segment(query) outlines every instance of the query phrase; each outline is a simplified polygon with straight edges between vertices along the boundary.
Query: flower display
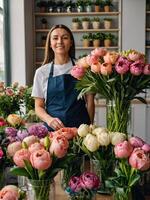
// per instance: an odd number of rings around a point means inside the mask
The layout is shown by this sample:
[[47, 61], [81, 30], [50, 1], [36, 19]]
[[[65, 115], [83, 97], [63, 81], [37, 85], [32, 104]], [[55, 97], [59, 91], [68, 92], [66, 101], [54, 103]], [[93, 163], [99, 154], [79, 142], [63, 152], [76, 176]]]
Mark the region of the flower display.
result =
[[145, 99], [141, 97], [141, 93], [145, 93], [145, 89], [150, 89], [150, 64], [146, 64], [145, 58], [143, 54], [135, 50], [129, 50], [118, 53], [101, 48], [97, 48], [91, 52], [91, 54], [85, 57], [78, 60], [76, 64], [71, 71], [72, 76], [79, 80], [78, 81], [76, 87], [80, 92], [79, 94], [79, 98], [83, 96], [86, 93], [90, 92], [94, 93], [98, 93], [106, 99], [107, 103], [109, 103], [109, 109], [107, 112], [107, 127], [110, 131], [127, 133], [127, 128], [130, 116], [129, 111], [131, 100], [135, 99], [135, 98], [145, 103], [146, 103]]
[[69, 181], [68, 186], [65, 191], [69, 194], [71, 198], [69, 199], [73, 200], [77, 200], [75, 199], [81, 200], [85, 200], [83, 199], [90, 200], [91, 200], [94, 195], [95, 195], [97, 190], [100, 186], [100, 181], [99, 177], [95, 174], [90, 172], [85, 172], [78, 176], [72, 176]]
[[[45, 135], [46, 131], [41, 124], [41, 129], [34, 129], [36, 128], [30, 129], [35, 131], [31, 136], [29, 132], [29, 135], [22, 140], [14, 142], [8, 145], [7, 152], [10, 157], [12, 157], [15, 167], [12, 168], [11, 171], [14, 175], [24, 176], [28, 178], [28, 180], [34, 191], [35, 197], [36, 200], [44, 200], [42, 199], [49, 200], [49, 188], [52, 183], [54, 178], [60, 170], [65, 168], [71, 161], [74, 155], [68, 154], [69, 142], [64, 132], [68, 135], [67, 132], [68, 128], [62, 128], [66, 130], [61, 132], [64, 134], [60, 134], [61, 130], [60, 129], [58, 134], [54, 135], [49, 134]], [[41, 138], [41, 131], [43, 131], [45, 136], [44, 138]], [[40, 133], [36, 134], [36, 130]], [[37, 188], [36, 182], [39, 186]], [[71, 128], [68, 129], [71, 130]]]
[[[137, 184], [141, 177], [142, 173], [142, 172], [146, 171], [150, 169], [150, 145], [144, 142], [141, 138], [137, 137], [132, 137], [120, 143], [115, 145], [114, 148], [114, 152], [117, 160], [116, 165], [114, 172], [114, 176], [110, 177], [105, 181], [108, 188], [109, 187], [115, 195], [115, 200], [126, 200], [130, 199], [130, 196], [132, 192], [133, 187]], [[144, 150], [145, 144], [147, 148]]]

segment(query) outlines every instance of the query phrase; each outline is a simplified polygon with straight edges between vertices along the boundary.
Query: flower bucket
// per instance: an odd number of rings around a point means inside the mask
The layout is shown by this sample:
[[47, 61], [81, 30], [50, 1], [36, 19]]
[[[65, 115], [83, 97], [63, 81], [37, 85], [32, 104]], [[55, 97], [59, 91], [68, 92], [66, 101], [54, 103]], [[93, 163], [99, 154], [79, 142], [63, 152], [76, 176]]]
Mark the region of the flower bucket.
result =
[[53, 182], [50, 180], [28, 180], [27, 185], [27, 200], [55, 200], [55, 184], [53, 180]]

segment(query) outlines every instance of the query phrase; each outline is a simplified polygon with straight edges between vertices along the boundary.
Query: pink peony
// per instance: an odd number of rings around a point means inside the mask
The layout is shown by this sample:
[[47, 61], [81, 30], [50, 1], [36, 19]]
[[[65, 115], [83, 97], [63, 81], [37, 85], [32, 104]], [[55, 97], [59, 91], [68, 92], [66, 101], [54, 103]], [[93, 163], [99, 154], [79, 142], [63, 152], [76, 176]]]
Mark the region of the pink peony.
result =
[[28, 149], [30, 153], [32, 153], [38, 150], [44, 149], [44, 146], [41, 144], [37, 142], [35, 143], [30, 145], [30, 147]]
[[7, 152], [10, 157], [14, 156], [15, 153], [22, 148], [22, 145], [20, 141], [15, 141], [17, 142], [12, 143], [7, 146]]
[[30, 158], [30, 151], [29, 153], [28, 149], [21, 149], [19, 150], [14, 154], [13, 159], [14, 163], [18, 166], [20, 167], [24, 167], [25, 165], [24, 160], [29, 160]]
[[42, 124], [39, 123], [31, 125], [28, 129], [29, 135], [34, 135], [38, 137], [39, 138], [43, 138], [48, 134], [48, 130], [47, 127]]
[[106, 54], [107, 50], [103, 48], [95, 48], [92, 52], [91, 50], [91, 55], [97, 56], [98, 57], [102, 57]]
[[18, 200], [19, 196], [18, 189], [16, 186], [12, 185], [8, 185], [4, 187], [0, 190], [0, 200]]
[[119, 54], [115, 52], [107, 52], [105, 56], [103, 58], [105, 63], [115, 64], [118, 58]]
[[91, 64], [91, 71], [94, 73], [100, 73], [101, 65], [99, 62], [95, 64]]
[[142, 147], [144, 143], [144, 141], [140, 138], [136, 136], [129, 138], [129, 140], [130, 144], [134, 147]]
[[145, 75], [150, 75], [150, 64], [146, 64], [144, 67], [143, 72]]
[[11, 137], [16, 137], [17, 136], [17, 132], [18, 130], [16, 128], [12, 127], [7, 127], [6, 126], [5, 131], [6, 136]]
[[31, 135], [32, 136], [28, 136], [23, 139], [23, 143], [24, 141], [26, 143], [28, 147], [32, 144], [38, 142], [39, 140], [37, 136]]
[[75, 65], [72, 69], [71, 71], [71, 75], [75, 78], [79, 80], [82, 79], [83, 75], [84, 77], [85, 72], [85, 68], [83, 68], [83, 67], [79, 65]]
[[76, 176], [72, 176], [69, 182], [69, 186], [73, 192], [79, 192], [82, 188], [80, 182], [80, 178]]
[[142, 62], [138, 61], [135, 62], [130, 65], [130, 70], [131, 74], [135, 75], [136, 76], [140, 75], [143, 71], [144, 67], [144, 64]]
[[83, 57], [81, 58], [77, 61], [77, 65], [82, 66], [84, 68], [88, 68], [89, 66], [86, 60], [86, 57]]
[[124, 57], [122, 57], [120, 56], [115, 65], [115, 67], [116, 71], [120, 74], [124, 74], [128, 72], [129, 70], [130, 62]]
[[19, 130], [17, 133], [17, 136], [21, 141], [30, 134], [28, 132], [26, 129], [21, 129], [23, 130]]
[[136, 169], [138, 169], [142, 171], [148, 170], [150, 167], [150, 156], [149, 158], [148, 154], [145, 153], [144, 150], [137, 148], [135, 149], [134, 150], [129, 158], [129, 162], [132, 167]]
[[101, 64], [101, 66], [100, 71], [102, 75], [110, 75], [112, 72], [112, 65], [108, 63], [105, 63]]
[[40, 149], [42, 150], [33, 151], [35, 152], [31, 153], [30, 160], [31, 163], [34, 168], [40, 170], [44, 170], [48, 169], [51, 165], [52, 163], [52, 159], [49, 152], [48, 152], [44, 149]]
[[143, 149], [145, 153], [150, 153], [150, 144], [145, 143], [142, 147], [142, 151]]
[[99, 61], [99, 57], [95, 55], [88, 55], [86, 58], [86, 62], [89, 63], [87, 64], [91, 66], [93, 64], [97, 64]]
[[138, 61], [140, 59], [141, 55], [142, 54], [136, 51], [132, 50], [132, 52], [128, 54], [128, 56], [129, 60], [134, 61]]
[[54, 139], [52, 141], [50, 148], [50, 153], [53, 154], [59, 158], [61, 158], [65, 156], [67, 152], [68, 146], [69, 148], [69, 143], [65, 136], [61, 135], [56, 136], [58, 137], [54, 137]]
[[4, 153], [2, 149], [0, 147], [0, 159], [3, 157]]
[[117, 158], [128, 158], [131, 154], [133, 150], [133, 148], [131, 144], [127, 141], [124, 141], [120, 143], [119, 144], [115, 145], [114, 149], [115, 155]]
[[12, 88], [7, 87], [5, 91], [7, 96], [13, 96], [14, 94], [14, 92]]
[[84, 172], [80, 177], [80, 181], [82, 188], [87, 189], [95, 189], [99, 187], [100, 185], [100, 181], [98, 176], [93, 173], [89, 172]]

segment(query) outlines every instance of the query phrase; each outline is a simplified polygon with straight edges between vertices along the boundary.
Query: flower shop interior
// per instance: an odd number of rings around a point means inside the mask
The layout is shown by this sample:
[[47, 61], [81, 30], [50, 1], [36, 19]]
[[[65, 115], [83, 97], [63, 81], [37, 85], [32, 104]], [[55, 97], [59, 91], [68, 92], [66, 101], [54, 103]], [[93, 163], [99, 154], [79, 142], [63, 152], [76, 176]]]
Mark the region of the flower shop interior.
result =
[[[150, 200], [150, 0], [32, 0], [0, 0], [0, 199], [11, 200], [107, 200]], [[114, 69], [110, 72], [99, 72], [89, 64], [82, 77], [78, 78], [74, 72], [70, 73], [80, 82], [77, 86], [81, 97], [87, 92], [95, 92], [95, 110], [94, 121], [93, 125], [81, 124], [78, 128], [66, 127], [54, 132], [61, 134], [66, 138], [60, 142], [66, 145], [63, 153], [57, 155], [55, 148], [57, 136], [51, 135], [35, 113], [34, 106], [34, 100], [31, 96], [33, 81], [36, 70], [42, 65], [47, 35], [52, 26], [59, 24], [64, 24], [70, 29], [74, 37], [77, 63], [82, 65], [84, 58], [99, 53], [99, 59], [106, 68], [108, 59]], [[35, 159], [41, 156], [43, 160], [45, 169], [38, 165]], [[84, 17], [90, 23], [88, 27], [83, 26]], [[86, 37], [90, 42], [87, 47], [83, 42]], [[110, 44], [104, 44], [108, 38], [112, 40]], [[99, 21], [98, 26], [94, 27], [93, 21]], [[124, 65], [128, 65], [128, 69], [121, 71]], [[105, 21], [112, 22], [110, 26], [105, 25]], [[100, 43], [94, 44], [94, 38], [98, 39]], [[75, 27], [74, 22], [79, 22], [79, 27]]]

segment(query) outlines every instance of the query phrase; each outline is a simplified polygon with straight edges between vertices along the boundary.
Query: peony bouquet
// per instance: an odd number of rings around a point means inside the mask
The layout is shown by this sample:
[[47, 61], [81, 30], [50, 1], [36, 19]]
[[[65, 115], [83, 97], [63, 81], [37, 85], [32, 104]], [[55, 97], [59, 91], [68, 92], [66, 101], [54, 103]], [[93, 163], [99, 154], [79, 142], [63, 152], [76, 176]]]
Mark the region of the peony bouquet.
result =
[[126, 139], [126, 135], [122, 133], [116, 132], [110, 132], [104, 127], [90, 126], [85, 124], [81, 124], [78, 129], [78, 137], [76, 137], [76, 144], [81, 148], [84, 153], [88, 155], [91, 161], [92, 167], [92, 171], [94, 171], [100, 176], [102, 184], [100, 190], [97, 192], [102, 193], [109, 193], [109, 192], [105, 186], [105, 180], [111, 175], [114, 168], [115, 163], [115, 159], [113, 151], [113, 145], [117, 144], [125, 140]]
[[[34, 190], [35, 197], [30, 198], [32, 199], [41, 200], [48, 200], [50, 195], [49, 190], [50, 186], [53, 182], [54, 178], [61, 169], [65, 168], [72, 159], [72, 155], [68, 155], [67, 153], [69, 146], [69, 142], [67, 138], [67, 133], [63, 132], [64, 134], [49, 134], [42, 139], [41, 136], [43, 131], [43, 127], [39, 128], [38, 126], [39, 138], [36, 134], [36, 127], [32, 127], [32, 130], [30, 127], [30, 134], [34, 129], [35, 133], [26, 137], [21, 141], [17, 141], [8, 145], [7, 151], [9, 156], [12, 158], [16, 166], [12, 168], [11, 171], [14, 175], [24, 176], [28, 178], [28, 185], [31, 191]], [[32, 185], [32, 190], [31, 188]]]
[[90, 172], [85, 172], [78, 176], [72, 176], [69, 181], [68, 186], [65, 191], [70, 195], [70, 200], [92, 200], [92, 197], [95, 196], [97, 190], [100, 186], [100, 181], [99, 177], [95, 174]]
[[115, 169], [114, 174], [114, 176], [109, 178], [106, 182], [107, 187], [111, 189], [115, 196], [115, 200], [129, 200], [132, 195], [132, 190], [134, 186], [138, 183], [141, 177], [142, 173], [150, 169], [150, 145], [143, 141], [141, 138], [137, 137], [132, 137], [120, 143], [116, 145], [115, 144], [114, 151], [115, 155], [118, 162]]
[[131, 50], [125, 51], [119, 53], [111, 51], [101, 48], [97, 48], [91, 52], [91, 54], [78, 60], [76, 64], [71, 71], [72, 76], [78, 79], [76, 88], [80, 91], [79, 98], [83, 96], [86, 93], [90, 92], [94, 93], [98, 93], [105, 98], [110, 107], [109, 112], [107, 116], [107, 128], [111, 131], [117, 131], [127, 133], [127, 129], [129, 118], [130, 118], [129, 111], [131, 100], [135, 99], [135, 98], [145, 103], [146, 103], [145, 99], [141, 97], [141, 93], [145, 93], [146, 89], [150, 89], [150, 64], [145, 63], [145, 58], [143, 54], [135, 50]]

